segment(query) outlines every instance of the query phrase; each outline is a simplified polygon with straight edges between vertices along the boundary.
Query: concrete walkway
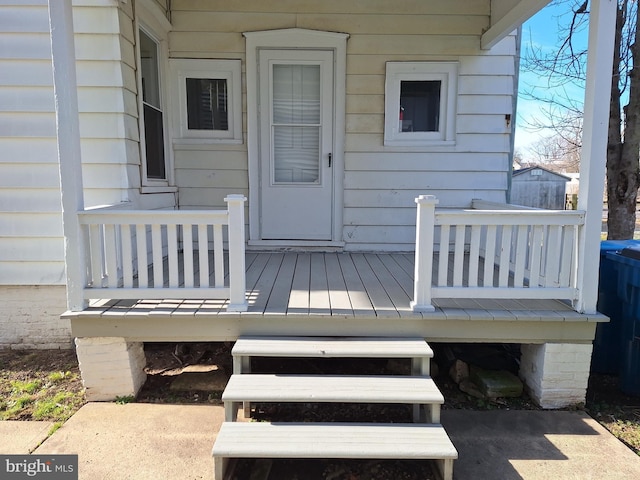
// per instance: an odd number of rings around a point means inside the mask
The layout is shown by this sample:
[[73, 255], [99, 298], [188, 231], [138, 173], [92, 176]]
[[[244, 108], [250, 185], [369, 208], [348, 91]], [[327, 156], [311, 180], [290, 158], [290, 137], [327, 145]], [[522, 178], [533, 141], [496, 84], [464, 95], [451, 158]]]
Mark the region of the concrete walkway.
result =
[[[79, 455], [79, 479], [106, 479], [213, 479], [211, 450], [218, 428], [224, 417], [222, 406], [90, 403], [84, 406], [47, 440], [48, 425], [44, 422], [0, 422], [0, 453], [26, 453], [45, 440], [33, 453], [38, 454], [74, 453]], [[459, 458], [454, 465], [454, 479], [459, 480], [565, 480], [621, 480], [640, 479], [640, 458], [618, 441], [596, 422], [583, 412], [500, 411], [482, 412], [476, 411], [444, 410], [442, 414], [442, 421], [459, 453]]]

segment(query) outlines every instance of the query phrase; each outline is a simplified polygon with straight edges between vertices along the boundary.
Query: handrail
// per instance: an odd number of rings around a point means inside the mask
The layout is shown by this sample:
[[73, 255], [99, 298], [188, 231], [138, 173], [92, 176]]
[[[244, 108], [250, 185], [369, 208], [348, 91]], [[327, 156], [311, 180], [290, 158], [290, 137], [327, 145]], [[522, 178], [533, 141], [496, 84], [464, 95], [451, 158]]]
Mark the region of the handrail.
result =
[[[242, 195], [229, 195], [225, 200], [229, 207], [225, 210], [123, 210], [113, 206], [79, 212], [79, 221], [84, 231], [84, 238], [87, 255], [86, 264], [87, 279], [84, 283], [84, 299], [229, 299], [227, 311], [243, 311], [247, 309], [244, 259], [245, 255], [244, 236], [244, 203], [247, 199]], [[226, 225], [229, 264], [225, 266], [224, 245], [224, 229]]]
[[581, 283], [577, 277], [577, 267], [579, 230], [584, 226], [585, 211], [554, 211], [524, 208], [509, 205], [507, 209], [493, 202], [474, 201], [473, 205], [492, 209], [450, 209], [436, 210], [437, 199], [432, 196], [422, 196], [415, 200], [418, 205], [418, 217], [416, 237], [416, 265], [413, 310], [418, 311], [433, 311], [432, 298], [553, 298], [573, 301], [577, 299]]

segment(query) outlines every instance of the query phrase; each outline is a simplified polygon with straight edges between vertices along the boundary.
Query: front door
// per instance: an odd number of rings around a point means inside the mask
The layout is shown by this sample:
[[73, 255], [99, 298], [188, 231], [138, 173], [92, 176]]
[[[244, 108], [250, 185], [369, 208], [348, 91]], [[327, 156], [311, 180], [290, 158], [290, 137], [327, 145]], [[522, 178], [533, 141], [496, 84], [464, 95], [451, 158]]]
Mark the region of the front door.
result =
[[262, 240], [331, 240], [333, 220], [333, 171], [332, 167], [334, 102], [333, 85], [333, 52], [318, 50], [283, 50], [265, 49], [259, 51], [259, 160], [260, 182], [260, 227]]

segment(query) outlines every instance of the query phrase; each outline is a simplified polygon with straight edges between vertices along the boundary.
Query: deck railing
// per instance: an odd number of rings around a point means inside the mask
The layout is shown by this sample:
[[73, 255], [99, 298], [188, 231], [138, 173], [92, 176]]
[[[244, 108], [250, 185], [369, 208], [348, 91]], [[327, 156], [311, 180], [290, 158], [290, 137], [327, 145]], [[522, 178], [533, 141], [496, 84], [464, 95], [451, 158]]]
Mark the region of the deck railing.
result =
[[579, 230], [584, 224], [584, 211], [552, 211], [475, 201], [470, 209], [436, 209], [437, 199], [433, 196], [425, 195], [415, 199], [418, 205], [414, 299], [412, 304], [414, 311], [433, 311], [432, 299], [443, 298], [545, 299], [552, 298], [573, 301], [577, 299], [581, 283], [577, 274], [577, 267]]
[[[79, 213], [80, 223], [84, 231], [87, 276], [84, 285], [84, 299], [230, 299], [227, 308], [230, 312], [247, 310], [245, 270], [244, 195], [229, 195], [225, 200], [228, 205], [227, 210], [125, 210], [111, 207], [88, 210]], [[223, 226], [227, 227], [228, 269], [225, 265]]]

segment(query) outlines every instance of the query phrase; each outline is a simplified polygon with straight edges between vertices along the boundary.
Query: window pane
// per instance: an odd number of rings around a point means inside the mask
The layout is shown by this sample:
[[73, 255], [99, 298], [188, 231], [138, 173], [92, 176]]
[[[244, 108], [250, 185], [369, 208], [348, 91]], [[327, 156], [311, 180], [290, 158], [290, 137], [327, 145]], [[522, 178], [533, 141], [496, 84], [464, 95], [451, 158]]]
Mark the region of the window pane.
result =
[[160, 93], [158, 47], [157, 43], [140, 29], [140, 58], [143, 104], [143, 114], [145, 137], [145, 144], [147, 179], [166, 179], [163, 127], [163, 114]]
[[162, 112], [150, 106], [145, 104], [144, 109], [145, 142], [146, 152], [147, 178], [158, 179], [166, 179], [164, 152], [163, 125], [163, 117]]
[[140, 41], [141, 71], [142, 81], [143, 101], [161, 110], [160, 97], [160, 92], [158, 68], [158, 48], [156, 43], [147, 35], [143, 31], [139, 31]]
[[400, 104], [400, 132], [439, 132], [441, 81], [431, 80], [433, 81], [401, 81]]
[[320, 127], [306, 127], [274, 126], [274, 182], [313, 183], [319, 182], [319, 149]]
[[193, 130], [228, 130], [228, 88], [226, 79], [208, 79], [186, 78], [188, 129]]
[[274, 182], [315, 183], [319, 182], [320, 145], [320, 65], [295, 65], [275, 64], [273, 68], [273, 134], [274, 156]]
[[320, 124], [320, 65], [273, 65], [273, 122], [277, 124]]

